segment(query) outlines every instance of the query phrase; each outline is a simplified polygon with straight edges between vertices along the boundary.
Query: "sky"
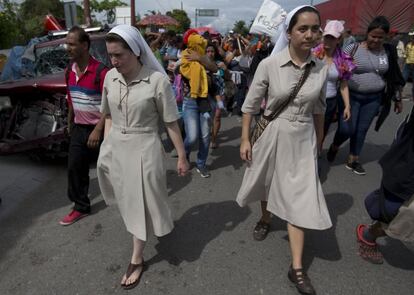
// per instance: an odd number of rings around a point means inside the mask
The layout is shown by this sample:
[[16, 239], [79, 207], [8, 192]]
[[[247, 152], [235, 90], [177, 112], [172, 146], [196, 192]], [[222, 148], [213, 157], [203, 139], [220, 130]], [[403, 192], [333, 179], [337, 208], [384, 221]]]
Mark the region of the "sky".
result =
[[[181, 8], [181, 3], [183, 4], [183, 8], [187, 13], [192, 22], [193, 27], [195, 24], [195, 9], [219, 9], [219, 17], [215, 18], [207, 17], [198, 17], [197, 22], [197, 26], [203, 26], [210, 25], [221, 32], [225, 32], [233, 28], [234, 23], [239, 20], [244, 20], [248, 26], [253, 19], [254, 19], [263, 0], [181, 0], [136, 0], [135, 3], [137, 12], [142, 16], [150, 10], [155, 10], [164, 13], [169, 10]], [[327, 1], [325, 0], [316, 0], [312, 1], [302, 0], [275, 0], [275, 2], [282, 6], [287, 12], [297, 6], [307, 4], [317, 4]], [[122, 0], [126, 3], [129, 3], [129, 0]]]

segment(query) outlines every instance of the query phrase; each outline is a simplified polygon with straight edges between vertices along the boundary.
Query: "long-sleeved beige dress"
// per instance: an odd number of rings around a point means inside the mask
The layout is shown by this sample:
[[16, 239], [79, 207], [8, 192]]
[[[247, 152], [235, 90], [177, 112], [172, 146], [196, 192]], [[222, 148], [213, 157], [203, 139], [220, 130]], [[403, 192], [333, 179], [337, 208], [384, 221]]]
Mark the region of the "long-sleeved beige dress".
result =
[[[268, 201], [267, 210], [284, 220], [296, 226], [312, 229], [326, 229], [332, 226], [318, 174], [317, 161], [317, 141], [312, 114], [325, 114], [325, 96], [327, 69], [320, 61], [310, 56], [306, 63], [313, 63], [311, 73], [296, 97], [280, 116], [271, 122], [254, 145], [252, 152], [252, 162], [246, 169], [242, 184], [236, 199], [241, 207], [251, 202], [261, 200]], [[299, 67], [293, 63], [287, 48], [277, 54], [265, 59], [260, 63], [242, 108], [243, 113], [259, 114], [261, 101], [267, 95], [265, 115], [269, 115], [275, 107], [287, 98], [298, 81], [306, 65]]]
[[102, 194], [107, 204], [112, 204], [116, 200], [127, 230], [139, 239], [145, 241], [147, 237], [148, 226], [152, 223], [155, 236], [162, 236], [169, 233], [173, 228], [173, 223], [167, 200], [165, 153], [158, 132], [159, 120], [166, 122], [175, 122], [179, 117], [177, 107], [170, 83], [165, 75], [154, 71], [144, 65], [136, 79], [127, 85], [123, 77], [114, 68], [107, 73], [104, 83], [101, 111], [104, 114], [110, 114], [112, 121], [112, 126], [101, 147], [97, 166], [98, 178]]

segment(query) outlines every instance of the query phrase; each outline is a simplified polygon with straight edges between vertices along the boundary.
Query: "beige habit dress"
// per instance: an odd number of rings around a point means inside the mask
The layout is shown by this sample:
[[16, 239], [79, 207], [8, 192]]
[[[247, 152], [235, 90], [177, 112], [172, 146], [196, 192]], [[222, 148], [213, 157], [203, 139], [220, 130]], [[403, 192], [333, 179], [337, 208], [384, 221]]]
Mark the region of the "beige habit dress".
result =
[[[328, 68], [311, 55], [305, 63], [314, 63], [311, 72], [307, 80], [292, 103], [283, 111], [281, 115], [270, 123], [252, 148], [252, 161], [246, 169], [242, 184], [237, 197], [237, 201], [240, 206], [256, 201], [268, 201], [267, 210], [282, 219], [294, 225], [305, 228], [322, 230], [332, 226], [331, 221], [318, 175], [317, 158], [317, 143], [312, 114], [325, 114], [325, 93]], [[261, 100], [267, 96], [265, 115], [269, 115], [281, 101], [287, 99], [303, 72], [305, 64], [301, 68], [294, 64], [287, 47], [275, 55], [267, 58], [260, 63], [242, 108], [242, 112], [254, 115], [259, 113]]]
[[112, 121], [112, 126], [101, 147], [98, 162], [98, 177], [103, 197], [107, 204], [112, 204], [115, 199], [127, 229], [127, 230], [139, 239], [145, 241], [147, 237], [148, 226], [152, 223], [155, 236], [162, 236], [168, 234], [173, 228], [173, 222], [167, 200], [166, 173], [165, 163], [166, 157], [158, 132], [159, 120], [166, 122], [175, 122], [179, 117], [174, 95], [170, 84], [166, 76], [143, 65], [136, 79], [127, 84], [122, 76], [115, 68], [109, 71], [105, 79], [101, 110], [102, 114], [110, 114]]

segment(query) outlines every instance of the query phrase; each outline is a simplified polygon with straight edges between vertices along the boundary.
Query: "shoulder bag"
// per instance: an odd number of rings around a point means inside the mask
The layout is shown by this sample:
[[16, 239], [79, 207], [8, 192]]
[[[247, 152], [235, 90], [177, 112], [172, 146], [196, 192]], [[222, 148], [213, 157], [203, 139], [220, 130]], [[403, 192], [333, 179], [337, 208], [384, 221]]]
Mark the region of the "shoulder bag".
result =
[[268, 116], [266, 116], [263, 114], [257, 122], [251, 133], [250, 139], [250, 143], [253, 148], [254, 143], [258, 140], [261, 135], [270, 122], [279, 116], [286, 107], [292, 102], [307, 79], [310, 73], [312, 65], [311, 63], [306, 65], [305, 69], [300, 78], [298, 82], [295, 86], [293, 90], [290, 94], [288, 98], [280, 104], [280, 105], [273, 113]]

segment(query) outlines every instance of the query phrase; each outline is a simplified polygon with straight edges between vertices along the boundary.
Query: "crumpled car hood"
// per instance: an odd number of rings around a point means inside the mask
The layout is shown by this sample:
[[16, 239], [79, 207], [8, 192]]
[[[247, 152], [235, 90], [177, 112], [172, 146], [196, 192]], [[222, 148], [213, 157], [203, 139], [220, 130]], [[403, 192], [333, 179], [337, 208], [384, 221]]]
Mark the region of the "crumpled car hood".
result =
[[34, 78], [27, 79], [23, 79], [12, 81], [7, 81], [0, 83], [0, 96], [6, 96], [15, 95], [29, 93], [29, 94], [36, 90], [41, 91], [52, 93], [59, 93], [66, 94], [66, 84], [65, 79], [63, 71], [62, 73], [52, 74]]

